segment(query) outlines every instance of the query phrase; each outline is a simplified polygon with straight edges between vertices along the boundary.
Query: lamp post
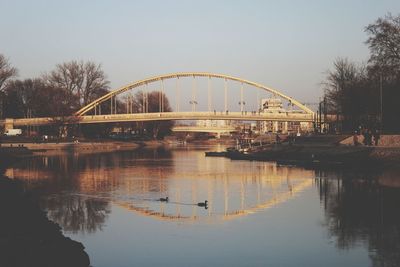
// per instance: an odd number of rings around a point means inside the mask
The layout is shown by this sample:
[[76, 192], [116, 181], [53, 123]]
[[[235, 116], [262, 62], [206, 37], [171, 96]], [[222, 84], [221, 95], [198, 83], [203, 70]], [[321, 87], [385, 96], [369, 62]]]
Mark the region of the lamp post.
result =
[[192, 105], [192, 112], [195, 112], [196, 110], [196, 105], [199, 103], [195, 100], [192, 100], [188, 102]]
[[319, 133], [322, 133], [322, 102], [320, 98], [318, 112], [319, 116], [319, 120], [318, 124], [319, 128]]
[[245, 101], [239, 101], [238, 104], [240, 105], [241, 113], [243, 114], [245, 103], [246, 105]]
[[382, 72], [380, 72], [380, 123], [381, 133], [383, 129], [383, 94], [382, 77]]

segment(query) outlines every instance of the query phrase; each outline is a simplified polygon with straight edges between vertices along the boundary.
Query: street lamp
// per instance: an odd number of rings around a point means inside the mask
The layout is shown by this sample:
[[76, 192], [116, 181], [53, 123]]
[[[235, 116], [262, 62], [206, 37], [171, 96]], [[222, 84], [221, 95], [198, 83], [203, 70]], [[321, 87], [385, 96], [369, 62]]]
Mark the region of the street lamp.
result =
[[192, 112], [195, 112], [196, 110], [196, 105], [199, 103], [195, 100], [192, 100], [188, 102], [192, 105]]
[[380, 123], [381, 133], [383, 129], [383, 94], [382, 77], [382, 70], [380, 73]]
[[247, 103], [244, 101], [239, 101], [238, 104], [239, 104], [241, 109], [241, 113], [243, 113], [244, 109], [244, 105]]

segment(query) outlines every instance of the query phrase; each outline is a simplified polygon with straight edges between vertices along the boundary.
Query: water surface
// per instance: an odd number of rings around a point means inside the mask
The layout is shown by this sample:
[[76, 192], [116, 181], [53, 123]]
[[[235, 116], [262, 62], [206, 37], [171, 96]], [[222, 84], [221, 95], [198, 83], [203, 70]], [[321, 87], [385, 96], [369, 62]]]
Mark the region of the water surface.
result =
[[[309, 170], [291, 166], [279, 166], [270, 162], [232, 161], [224, 158], [204, 157], [204, 151], [223, 148], [185, 146], [99, 154], [67, 154], [33, 158], [7, 170], [6, 175], [23, 181], [26, 186], [40, 197], [42, 207], [47, 210], [50, 218], [61, 225], [65, 234], [83, 243], [94, 267], [122, 266], [398, 266], [400, 262], [400, 192], [398, 172], [321, 171]], [[208, 200], [207, 209], [196, 204]], [[169, 196], [169, 203], [158, 200]]]

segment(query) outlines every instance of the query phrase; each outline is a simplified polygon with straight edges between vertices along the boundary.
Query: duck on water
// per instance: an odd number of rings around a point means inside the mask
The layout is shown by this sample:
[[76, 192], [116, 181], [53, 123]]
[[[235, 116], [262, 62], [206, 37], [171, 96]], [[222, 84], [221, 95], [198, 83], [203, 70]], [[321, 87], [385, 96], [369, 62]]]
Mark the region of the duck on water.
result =
[[201, 207], [205, 207], [207, 210], [208, 206], [208, 201], [206, 200], [203, 202], [201, 202], [197, 203], [197, 206]]
[[169, 197], [168, 196], [164, 198], [160, 198], [159, 201], [164, 202], [168, 202], [169, 201]]

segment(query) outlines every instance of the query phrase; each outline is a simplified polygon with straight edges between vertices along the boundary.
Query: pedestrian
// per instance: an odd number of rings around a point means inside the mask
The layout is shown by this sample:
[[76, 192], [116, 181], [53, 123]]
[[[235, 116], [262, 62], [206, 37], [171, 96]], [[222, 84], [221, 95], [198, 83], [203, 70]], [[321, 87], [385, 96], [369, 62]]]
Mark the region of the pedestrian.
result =
[[359, 145], [358, 138], [358, 134], [356, 130], [353, 135], [353, 142], [354, 146], [358, 146]]
[[375, 129], [373, 136], [374, 138], [374, 142], [375, 146], [378, 146], [378, 143], [380, 138], [380, 134], [378, 129]]
[[288, 143], [290, 146], [293, 145], [293, 144], [295, 140], [295, 138], [293, 134], [291, 133], [289, 133], [288, 138]]
[[276, 134], [276, 143], [279, 144], [280, 144], [281, 140], [280, 136], [278, 135], [280, 134]]
[[372, 146], [372, 137], [373, 135], [371, 130], [368, 130], [368, 146]]
[[368, 145], [368, 131], [367, 129], [363, 129], [362, 131], [363, 139], [363, 143], [364, 145]]

